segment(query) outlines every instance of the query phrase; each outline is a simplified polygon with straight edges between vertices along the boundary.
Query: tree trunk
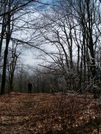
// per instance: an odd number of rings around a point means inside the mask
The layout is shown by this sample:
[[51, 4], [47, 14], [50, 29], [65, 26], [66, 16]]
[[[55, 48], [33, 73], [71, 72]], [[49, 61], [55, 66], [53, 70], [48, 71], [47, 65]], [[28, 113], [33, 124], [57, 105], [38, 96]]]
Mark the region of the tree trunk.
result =
[[1, 94], [4, 94], [5, 93], [5, 89], [6, 77], [6, 66], [7, 62], [8, 50], [9, 43], [11, 34], [10, 29], [10, 11], [9, 13], [10, 9], [10, 4], [9, 6], [8, 13], [6, 17], [6, 18], [8, 21], [6, 22], [8, 22], [6, 26], [7, 27], [6, 32], [6, 45], [4, 54], [4, 58], [3, 69], [2, 77], [1, 90]]
[[6, 39], [6, 46], [4, 54], [4, 58], [3, 69], [2, 77], [1, 90], [1, 94], [4, 94], [5, 90], [6, 76], [6, 68], [7, 60], [8, 50], [9, 40]]

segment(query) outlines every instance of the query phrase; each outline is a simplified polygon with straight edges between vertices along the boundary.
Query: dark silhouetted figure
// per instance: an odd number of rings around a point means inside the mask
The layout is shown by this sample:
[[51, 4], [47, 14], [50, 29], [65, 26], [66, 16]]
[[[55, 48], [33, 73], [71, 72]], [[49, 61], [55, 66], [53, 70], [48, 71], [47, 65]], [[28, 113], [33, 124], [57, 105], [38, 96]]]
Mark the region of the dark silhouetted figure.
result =
[[28, 93], [32, 93], [32, 87], [31, 80], [28, 84]]

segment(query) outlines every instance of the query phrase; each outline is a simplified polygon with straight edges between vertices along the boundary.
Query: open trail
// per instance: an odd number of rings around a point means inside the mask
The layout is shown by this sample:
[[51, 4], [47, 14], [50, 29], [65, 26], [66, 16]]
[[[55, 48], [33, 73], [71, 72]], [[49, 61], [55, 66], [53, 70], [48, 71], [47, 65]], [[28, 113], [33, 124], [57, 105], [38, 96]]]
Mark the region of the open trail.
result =
[[93, 134], [95, 130], [95, 134], [97, 134], [97, 130], [99, 127], [99, 133], [101, 130], [101, 99], [94, 99], [92, 95], [85, 96], [76, 94], [71, 94], [65, 95], [57, 94], [53, 95], [53, 94], [38, 93], [34, 94], [20, 93], [10, 93], [12, 94], [7, 94], [0, 96], [0, 134], [84, 134], [88, 133], [89, 134]]

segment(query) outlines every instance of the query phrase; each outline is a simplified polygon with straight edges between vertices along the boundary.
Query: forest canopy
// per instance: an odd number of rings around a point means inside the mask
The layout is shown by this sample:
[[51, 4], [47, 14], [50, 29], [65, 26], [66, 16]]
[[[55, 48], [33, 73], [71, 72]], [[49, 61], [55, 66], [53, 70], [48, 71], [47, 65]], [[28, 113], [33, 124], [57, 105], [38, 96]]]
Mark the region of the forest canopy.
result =
[[[49, 92], [54, 90], [56, 92], [60, 91], [65, 92], [69, 90], [74, 90], [81, 93], [90, 92], [96, 94], [101, 93], [101, 37], [101, 1], [97, 0], [75, 0], [41, 1], [31, 0], [27, 1], [13, 0], [1, 0], [0, 3], [0, 58], [1, 90], [1, 94], [4, 94], [6, 92], [16, 91], [27, 92], [27, 86], [26, 84], [31, 78], [35, 87], [36, 91], [41, 92]], [[21, 57], [25, 50], [29, 50], [33, 53], [33, 57], [41, 61], [40, 66], [25, 66], [22, 62]], [[38, 57], [36, 56], [38, 52]]]

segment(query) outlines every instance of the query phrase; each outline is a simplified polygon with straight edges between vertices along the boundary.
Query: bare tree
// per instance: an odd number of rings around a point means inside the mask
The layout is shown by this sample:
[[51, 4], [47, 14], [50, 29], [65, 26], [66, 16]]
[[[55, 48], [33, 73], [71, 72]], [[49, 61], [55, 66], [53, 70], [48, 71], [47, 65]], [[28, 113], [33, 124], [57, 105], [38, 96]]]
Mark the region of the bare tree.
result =
[[32, 2], [35, 2], [35, 0], [23, 1], [23, 2], [18, 0], [16, 1], [10, 0], [8, 1], [4, 0], [0, 2], [2, 3], [1, 4], [2, 6], [0, 10], [1, 10], [0, 14], [1, 24], [1, 32], [0, 37], [1, 35], [0, 42], [0, 54], [1, 56], [2, 48], [2, 47], [5, 42], [5, 49], [3, 53], [4, 53], [3, 56], [4, 56], [3, 61], [3, 68], [2, 77], [1, 90], [1, 94], [4, 94], [5, 90], [6, 75], [6, 71], [7, 59], [9, 51], [8, 49], [10, 44], [10, 41], [13, 40], [14, 42], [14, 38], [13, 37], [15, 36], [12, 36], [15, 31], [16, 30], [21, 29], [21, 26], [15, 25], [16, 21], [16, 20], [20, 19], [18, 18], [26, 14], [27, 13], [29, 12], [26, 9], [25, 12], [22, 12], [22, 8], [23, 9], [27, 6]]
[[[57, 75], [61, 75], [64, 76], [67, 83], [67, 84], [70, 83], [70, 85], [75, 85], [80, 88], [85, 82], [85, 85], [87, 85], [91, 82], [91, 78], [94, 81], [97, 75], [98, 62], [96, 62], [98, 57], [96, 52], [99, 50], [100, 51], [99, 47], [100, 39], [100, 35], [101, 33], [99, 27], [100, 29], [100, 11], [99, 3], [95, 0], [91, 1], [92, 0], [86, 1], [66, 0], [64, 1], [59, 1], [57, 2], [57, 6], [48, 12], [44, 14], [42, 19], [41, 20], [40, 27], [41, 39], [46, 41], [40, 42], [43, 43], [50, 44], [56, 48], [56, 51], [52, 53], [53, 52], [46, 52], [46, 53], [52, 60], [56, 67], [54, 71], [58, 70], [59, 74]], [[70, 86], [71, 90], [72, 86]], [[86, 88], [85, 86], [83, 89]], [[76, 84], [77, 81], [78, 84]], [[69, 81], [68, 80], [69, 77]]]
[[8, 58], [7, 71], [8, 75], [7, 73], [8, 79], [6, 78], [7, 81], [9, 85], [9, 90], [8, 88], [9, 91], [7, 92], [10, 92], [14, 90], [13, 82], [14, 80], [14, 74], [16, 67], [17, 61], [21, 53], [19, 52], [20, 53], [17, 52], [18, 44], [14, 44], [14, 42], [12, 42], [12, 46], [11, 50], [8, 50], [12, 53], [10, 54], [8, 54]]

